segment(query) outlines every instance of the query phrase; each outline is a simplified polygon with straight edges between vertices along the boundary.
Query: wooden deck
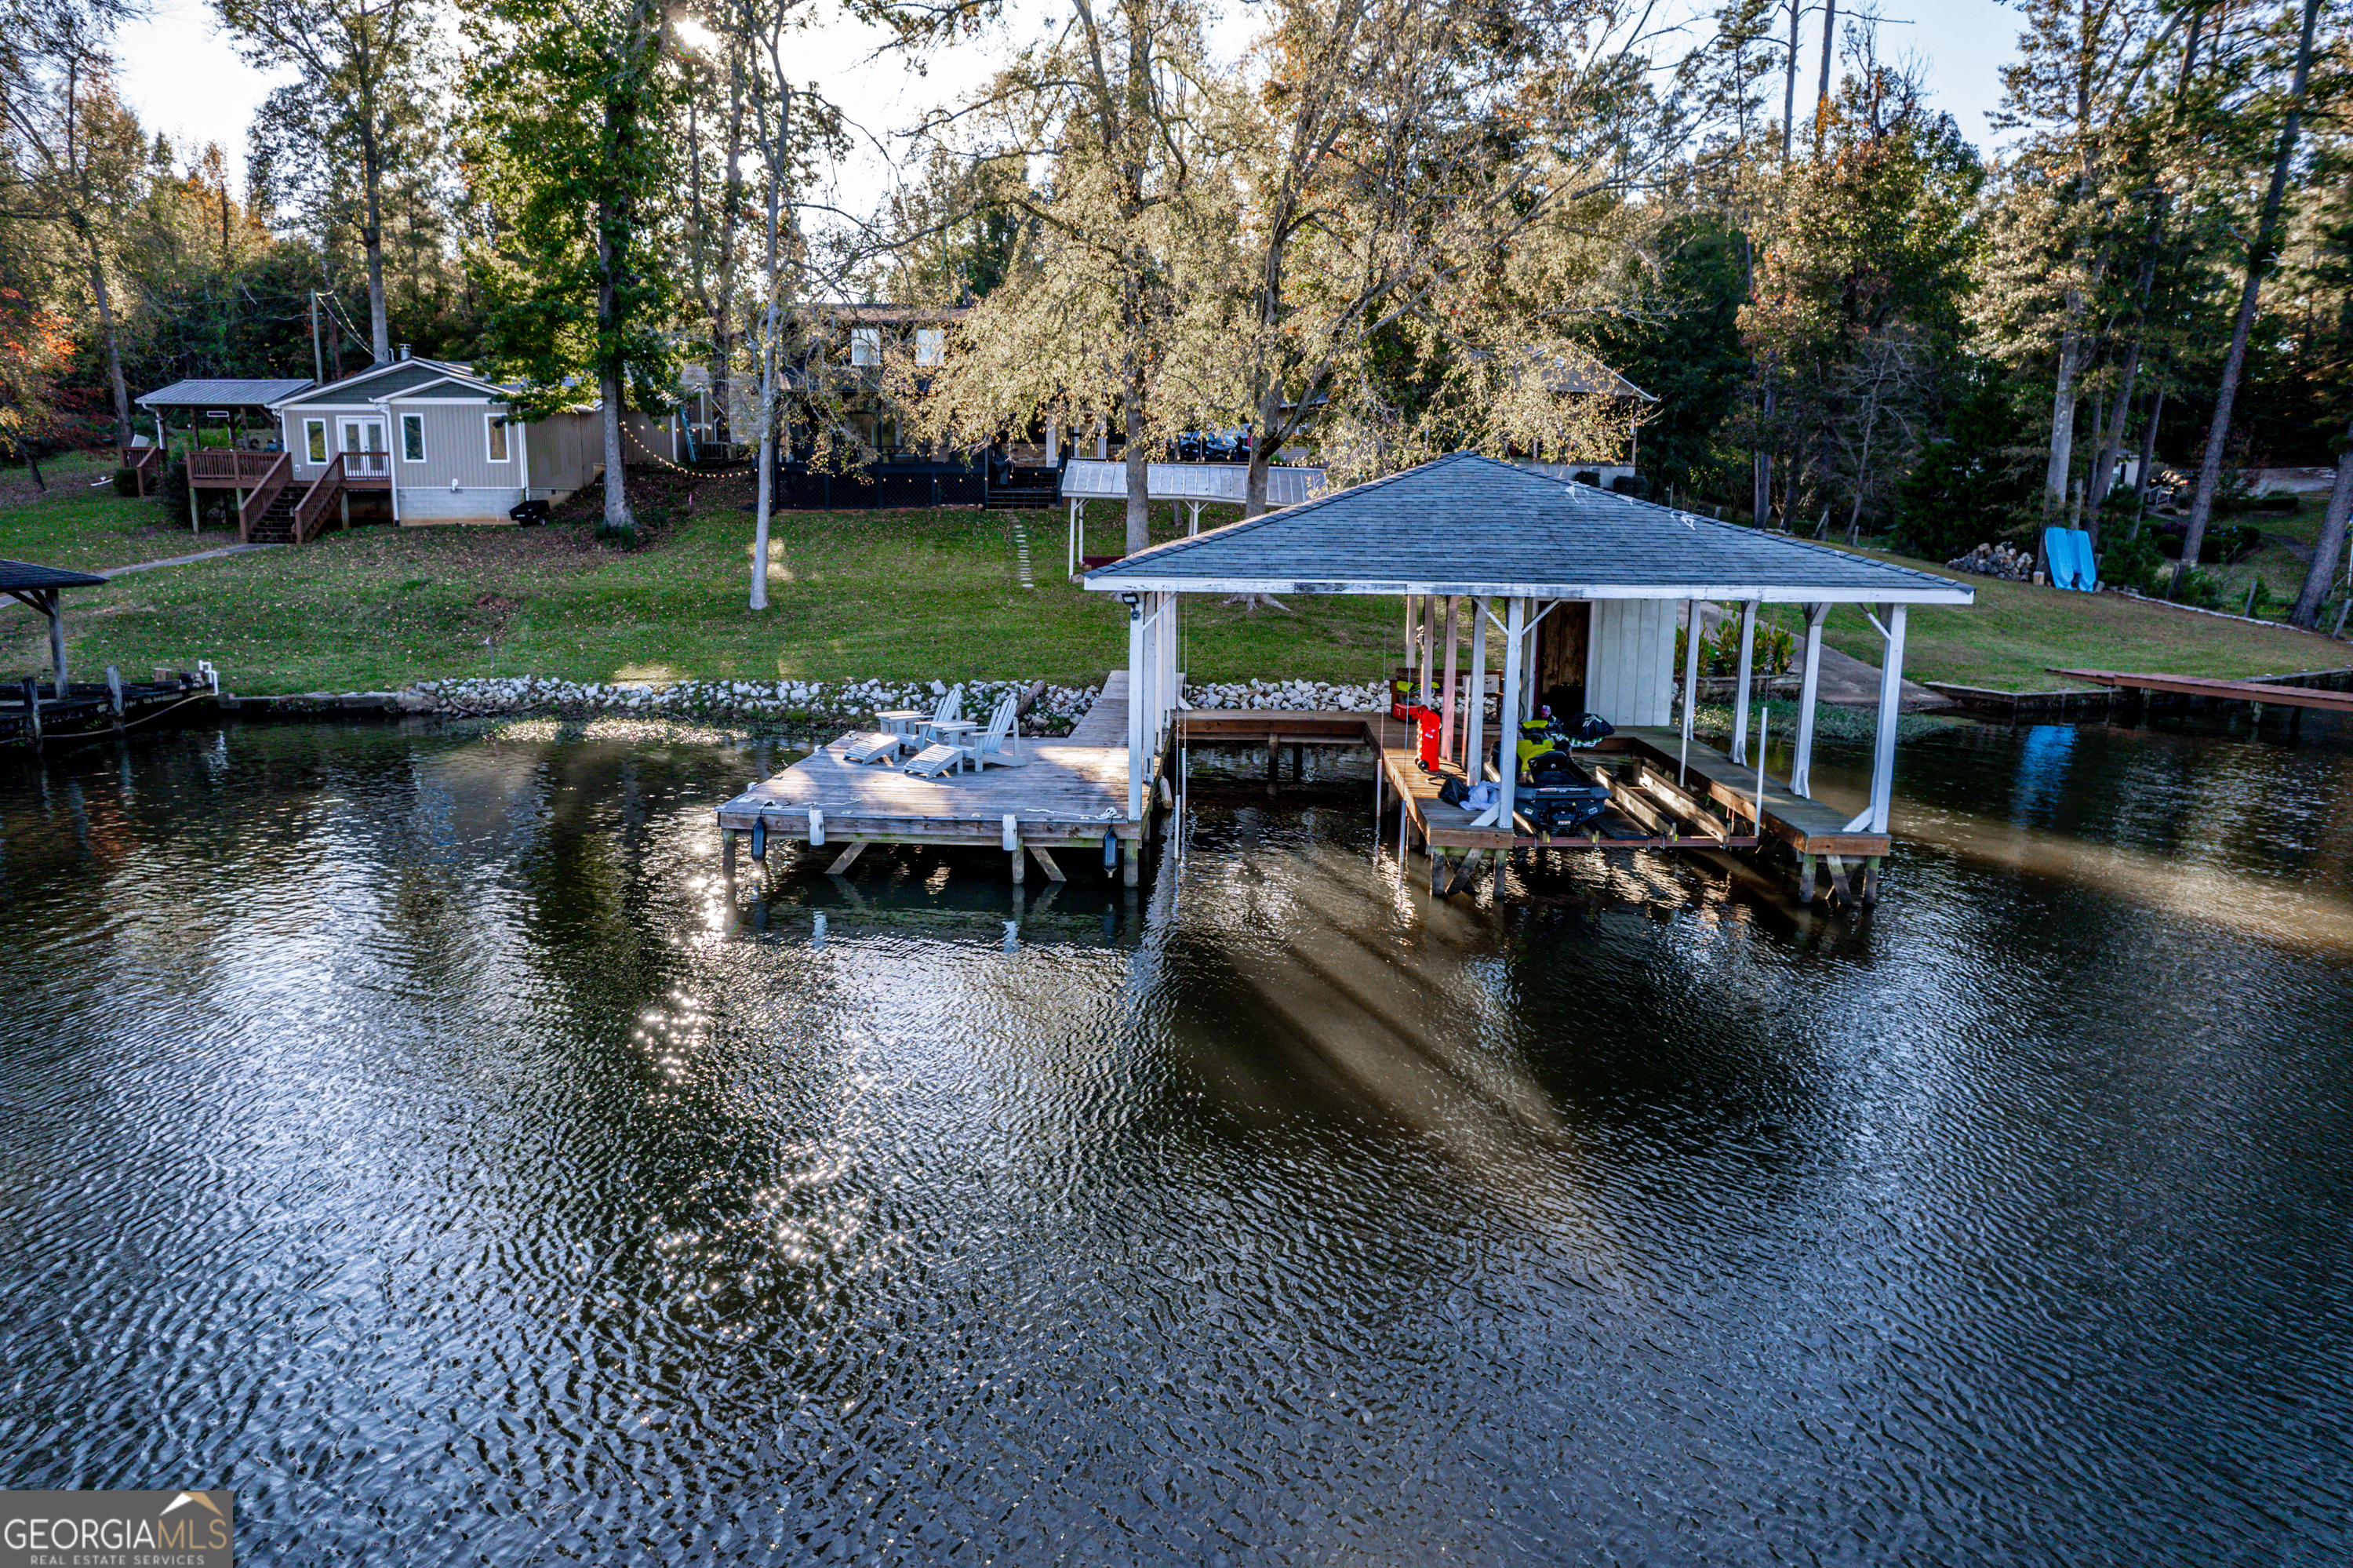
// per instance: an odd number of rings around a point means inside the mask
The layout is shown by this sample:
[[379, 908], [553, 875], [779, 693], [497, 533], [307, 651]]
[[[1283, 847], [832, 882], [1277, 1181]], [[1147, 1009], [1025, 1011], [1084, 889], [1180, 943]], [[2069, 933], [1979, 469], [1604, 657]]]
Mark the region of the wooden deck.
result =
[[1008, 836], [1017, 845], [1013, 874], [1020, 881], [1024, 858], [1035, 858], [1050, 879], [1063, 879], [1051, 850], [1103, 847], [1106, 835], [1120, 842], [1125, 879], [1134, 885], [1140, 823], [1127, 821], [1127, 709], [1125, 672], [1113, 672], [1096, 702], [1068, 737], [1024, 737], [1019, 764], [932, 779], [909, 776], [896, 764], [854, 764], [842, 758], [847, 735], [717, 808], [730, 866], [736, 835], [765, 821], [769, 840], [809, 843], [815, 807], [824, 847], [842, 846], [833, 868], [843, 871], [870, 842], [1007, 848]]
[[2087, 681], [2105, 687], [2320, 710], [2339, 713], [2353, 713], [2353, 693], [2236, 680], [2173, 675], [2052, 668], [2050, 673]]

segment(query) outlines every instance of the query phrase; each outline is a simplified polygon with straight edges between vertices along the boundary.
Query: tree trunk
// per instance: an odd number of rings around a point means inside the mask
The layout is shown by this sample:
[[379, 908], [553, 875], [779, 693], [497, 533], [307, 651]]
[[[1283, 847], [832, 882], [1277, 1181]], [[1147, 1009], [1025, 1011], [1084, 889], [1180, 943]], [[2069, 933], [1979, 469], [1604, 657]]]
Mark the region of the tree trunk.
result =
[[392, 357], [385, 290], [381, 204], [381, 168], [373, 112], [364, 108], [361, 131], [361, 168], [364, 190], [364, 219], [361, 230], [368, 283], [372, 352], [377, 364], [388, 363]]
[[2047, 526], [2063, 515], [2072, 461], [2072, 450], [2077, 399], [2073, 386], [2083, 340], [2078, 322], [2082, 307], [2081, 292], [2072, 287], [2066, 294], [2066, 323], [2063, 331], [2054, 385], [2050, 441], [2042, 503], [2043, 522]]
[[2101, 512], [2113, 487], [2114, 477], [2121, 454], [2123, 436], [2143, 350], [2143, 337], [2136, 335], [2126, 351], [2111, 411], [2105, 418], [2104, 438], [2096, 446], [2087, 501], [2088, 526], [2094, 552], [2100, 545]]
[[2143, 436], [2136, 481], [2136, 500], [2135, 521], [2131, 536], [2137, 538], [2147, 511], [2148, 494], [2153, 476], [2158, 427], [2168, 387], [2169, 363], [2161, 362]]
[[599, 199], [596, 209], [598, 238], [597, 325], [602, 342], [599, 368], [604, 461], [604, 524], [608, 530], [625, 535], [635, 528], [626, 492], [626, 469], [623, 448], [624, 383], [617, 340], [618, 326], [614, 251], [610, 238], [616, 220], [609, 199]]
[[1125, 553], [1131, 556], [1149, 546], [1148, 461], [1150, 456], [1145, 437], [1143, 372], [1139, 361], [1131, 354], [1124, 390], [1124, 418], [1126, 440], [1124, 455], [1127, 494], [1125, 500]]
[[2245, 274], [2232, 334], [2218, 387], [2215, 408], [2183, 543], [2184, 569], [2195, 564], [2211, 517], [2235, 399], [2262, 285], [2275, 260], [2281, 211], [2308, 85], [2320, 0], [2305, 0], [2300, 40], [2292, 88], [2260, 224], [2247, 252]]
[[2334, 582], [2347, 538], [2348, 516], [2353, 516], [2353, 428], [2348, 428], [2346, 449], [2340, 452], [2334, 483], [2308, 571], [2289, 619], [2293, 624], [2316, 630], [2320, 608]]
[[131, 431], [131, 408], [120, 350], [119, 334], [95, 233], [84, 233], [88, 254], [88, 271], [106, 350], [108, 372], [119, 426], [115, 439], [117, 445], [129, 441]]
[[790, 92], [787, 89], [781, 111], [777, 148], [767, 184], [765, 259], [766, 302], [762, 335], [760, 408], [761, 411], [755, 520], [749, 607], [755, 611], [768, 609], [767, 573], [776, 448], [776, 366], [778, 331], [778, 257], [783, 159], [790, 111]]

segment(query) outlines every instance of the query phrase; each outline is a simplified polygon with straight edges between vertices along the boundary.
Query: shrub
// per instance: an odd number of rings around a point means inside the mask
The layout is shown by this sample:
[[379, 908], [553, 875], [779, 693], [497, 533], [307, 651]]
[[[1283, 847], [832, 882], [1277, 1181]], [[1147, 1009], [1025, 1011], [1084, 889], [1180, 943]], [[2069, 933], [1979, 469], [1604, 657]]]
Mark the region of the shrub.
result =
[[2010, 403], [2008, 390], [1999, 380], [1988, 379], [1954, 408], [1945, 439], [1931, 442], [1897, 489], [1893, 535], [1900, 547], [1940, 561], [1960, 555], [1981, 542], [2009, 536], [2033, 521], [2040, 486], [2032, 432]]
[[[2262, 531], [2247, 524], [2211, 524], [2200, 546], [2199, 564], [2224, 564], [2237, 560], [2260, 546]], [[2186, 518], [2159, 518], [2147, 533], [2159, 552], [2170, 559], [2179, 558], [2187, 532]]]
[[119, 466], [112, 471], [111, 479], [112, 488], [115, 494], [121, 497], [135, 497], [138, 493], [138, 475], [130, 467]]
[[2161, 593], [2166, 572], [2165, 560], [2155, 545], [2146, 537], [2118, 538], [2105, 545], [2098, 559], [2099, 576], [2105, 584], [2147, 593]]

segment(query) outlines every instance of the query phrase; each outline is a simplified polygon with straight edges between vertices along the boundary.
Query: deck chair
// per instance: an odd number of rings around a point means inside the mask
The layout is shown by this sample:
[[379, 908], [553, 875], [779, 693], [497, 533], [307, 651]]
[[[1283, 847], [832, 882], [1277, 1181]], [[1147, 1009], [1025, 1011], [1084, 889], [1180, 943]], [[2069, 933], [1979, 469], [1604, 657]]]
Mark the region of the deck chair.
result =
[[860, 764], [894, 761], [906, 737], [892, 733], [879, 731], [853, 735], [842, 747], [841, 757], [846, 762]]
[[934, 743], [926, 747], [902, 768], [902, 772], [921, 777], [938, 778], [951, 771], [960, 771], [967, 755], [965, 747], [946, 743]]
[[936, 727], [941, 725], [960, 719], [962, 715], [961, 705], [964, 689], [960, 684], [951, 688], [939, 701], [930, 718], [916, 727], [914, 735], [927, 745], [937, 741]]
[[1009, 692], [999, 700], [986, 729], [966, 747], [976, 768], [985, 771], [986, 765], [992, 762], [1001, 765], [1023, 766], [1019, 751], [1019, 732], [1017, 719], [1018, 701]]
[[932, 710], [912, 709], [878, 710], [875, 717], [886, 729], [910, 739], [923, 736], [933, 725], [960, 716], [961, 687], [953, 688], [942, 696]]

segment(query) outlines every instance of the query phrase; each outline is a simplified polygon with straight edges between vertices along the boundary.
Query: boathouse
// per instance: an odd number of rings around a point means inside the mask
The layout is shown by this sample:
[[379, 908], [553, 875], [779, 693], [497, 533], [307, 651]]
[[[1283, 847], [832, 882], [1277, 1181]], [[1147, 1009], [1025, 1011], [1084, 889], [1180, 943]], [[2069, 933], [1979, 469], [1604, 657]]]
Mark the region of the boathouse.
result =
[[[1692, 514], [1471, 453], [1460, 453], [1284, 509], [1150, 548], [1087, 573], [1087, 590], [1117, 595], [1128, 609], [1126, 816], [1143, 820], [1164, 755], [1173, 744], [1219, 736], [1278, 740], [1364, 738], [1380, 748], [1383, 779], [1398, 794], [1401, 820], [1431, 853], [1432, 885], [1464, 885], [1479, 855], [1525, 848], [1745, 847], [1777, 838], [1796, 853], [1809, 897], [1819, 858], [1842, 891], [1847, 863], [1873, 869], [1887, 846], [1905, 626], [1911, 605], [1973, 603], [1968, 586], [1821, 545]], [[1178, 602], [1187, 593], [1398, 597], [1424, 701], [1444, 716], [1443, 767], [1467, 780], [1494, 779], [1501, 808], [1491, 825], [1438, 799], [1441, 781], [1417, 767], [1403, 726], [1358, 715], [1271, 715], [1181, 709]], [[1606, 828], [1563, 840], [1542, 834], [1514, 807], [1516, 768], [1495, 769], [1484, 714], [1489, 628], [1501, 642], [1500, 715], [1527, 717], [1537, 703], [1600, 715], [1619, 731], [1599, 747], [1626, 764], [1606, 773], [1613, 805]], [[1883, 639], [1871, 787], [1864, 810], [1850, 817], [1809, 795], [1824, 618], [1840, 603], [1861, 605]], [[1741, 649], [1730, 751], [1693, 745], [1691, 705], [1672, 729], [1677, 622], [1703, 602], [1738, 607]], [[1751, 667], [1760, 606], [1802, 606], [1805, 626], [1792, 776], [1771, 780], [1749, 756]], [[1696, 690], [1701, 638], [1687, 639], [1683, 688]]]

